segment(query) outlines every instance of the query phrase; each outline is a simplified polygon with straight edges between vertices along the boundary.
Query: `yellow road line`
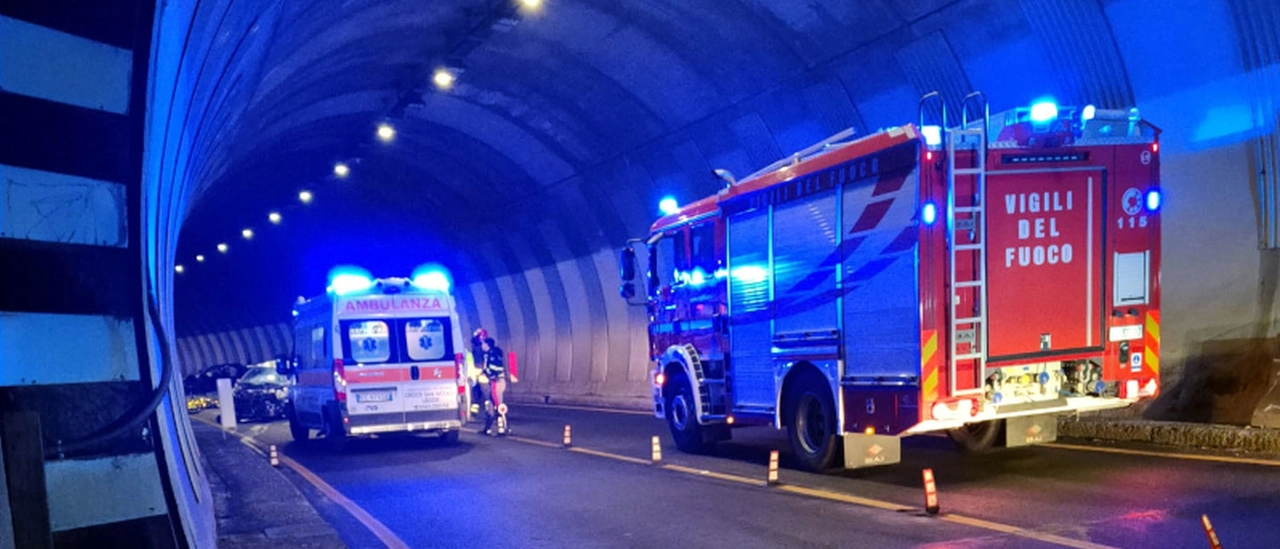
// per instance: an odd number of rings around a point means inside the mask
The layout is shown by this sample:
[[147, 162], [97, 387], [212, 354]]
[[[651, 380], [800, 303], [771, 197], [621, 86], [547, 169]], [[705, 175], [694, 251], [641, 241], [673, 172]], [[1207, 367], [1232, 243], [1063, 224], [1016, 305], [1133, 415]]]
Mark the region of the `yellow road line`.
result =
[[918, 510], [915, 508], [896, 504], [888, 502], [833, 492], [791, 485], [779, 485], [778, 489], [784, 491], [812, 497], [847, 503], [897, 512]]
[[1039, 532], [979, 519], [949, 513], [938, 516], [941, 520], [974, 527], [987, 529], [1012, 535], [1078, 549], [1115, 549], [1110, 546]]
[[1274, 460], [1254, 458], [1244, 458], [1225, 456], [1203, 455], [1174, 453], [1098, 446], [1089, 446], [1058, 443], [1047, 443], [1041, 445], [1046, 447], [1072, 450], [1097, 452], [1150, 457], [1161, 457], [1165, 458], [1253, 465], [1280, 467], [1280, 461]]
[[[386, 546], [390, 549], [409, 549], [409, 546], [387, 527], [354, 502], [349, 499], [304, 466], [288, 457], [281, 452], [277, 452], [280, 462], [292, 469], [327, 497], [343, 508], [365, 527]], [[219, 425], [201, 418], [195, 419], [238, 437], [241, 442], [252, 449], [260, 455], [266, 456], [263, 448], [270, 445], [265, 445], [253, 437], [224, 429]]]
[[758, 479], [752, 479], [735, 475], [720, 473], [703, 469], [698, 469], [672, 464], [666, 464], [661, 467], [668, 470], [699, 476], [713, 478], [756, 486], [761, 486], [765, 484], [764, 480]]
[[634, 458], [626, 456], [599, 451], [578, 447], [570, 447], [569, 450], [573, 452], [607, 458], [622, 461], [644, 465], [649, 465], [651, 461], [642, 459]]
[[281, 462], [292, 469], [332, 500], [341, 506], [368, 529], [384, 544], [390, 549], [406, 549], [410, 547], [388, 528], [358, 505], [347, 498], [323, 480], [302, 465], [283, 454], [278, 454]]
[[[1116, 549], [1109, 546], [1069, 538], [979, 519], [946, 513], [938, 516], [939, 519], [950, 522], [1077, 549]], [[784, 484], [772, 489], [810, 497], [897, 512], [922, 511], [917, 508], [878, 500], [823, 490]], [[756, 486], [765, 486], [764, 480], [670, 464], [662, 464], [660, 468], [675, 472]], [[652, 461], [578, 447], [570, 447], [573, 452], [644, 465], [651, 465]], [[560, 448], [560, 445], [518, 437], [507, 437], [514, 441], [547, 447]]]
[[535, 408], [556, 409], [579, 411], [585, 411], [609, 413], [629, 415], [636, 415], [652, 417], [654, 416], [653, 412], [647, 412], [634, 410], [614, 409], [598, 407], [580, 406], [560, 405], [540, 404], [512, 402], [511, 406]]

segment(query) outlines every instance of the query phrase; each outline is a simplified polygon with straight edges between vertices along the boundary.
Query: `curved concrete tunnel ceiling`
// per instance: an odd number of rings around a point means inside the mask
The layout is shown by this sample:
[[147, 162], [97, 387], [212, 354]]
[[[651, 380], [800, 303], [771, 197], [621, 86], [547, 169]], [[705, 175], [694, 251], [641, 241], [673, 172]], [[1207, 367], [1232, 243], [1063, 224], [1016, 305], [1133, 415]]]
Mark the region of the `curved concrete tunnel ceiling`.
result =
[[[168, 227], [185, 218], [182, 242], [164, 242], [188, 268], [177, 280], [180, 320], [190, 332], [287, 317], [291, 298], [321, 289], [325, 251], [358, 249], [334, 235], [375, 239], [374, 252], [443, 262], [454, 270], [466, 323], [490, 327], [531, 368], [528, 391], [642, 396], [646, 355], [643, 314], [616, 299], [616, 247], [647, 229], [664, 194], [687, 201], [716, 192], [713, 167], [744, 175], [850, 126], [860, 135], [916, 120], [919, 96], [939, 89], [954, 116], [965, 93], [986, 91], [995, 112], [1051, 95], [1063, 103], [1138, 108], [1165, 131], [1165, 160], [1243, 141], [1273, 125], [1280, 56], [1280, 7], [1268, 0], [871, 0], [855, 2], [744, 0], [718, 2], [549, 0], [528, 14], [509, 0], [452, 0], [447, 2], [278, 0], [271, 2], [200, 3], [197, 8], [163, 7], [161, 39], [182, 56], [159, 61], [154, 131], [167, 131], [155, 171], [175, 198]], [[435, 89], [431, 77], [439, 66], [460, 70], [450, 90]], [[397, 129], [393, 143], [380, 144], [373, 131], [384, 120]], [[217, 241], [259, 251], [215, 257]], [[261, 228], [254, 243], [242, 243], [237, 235], [247, 224]], [[267, 226], [265, 213], [287, 207], [281, 227]], [[303, 207], [295, 196], [303, 187], [316, 192], [315, 204]], [[253, 300], [226, 298], [245, 286], [255, 286]], [[349, 178], [332, 177], [338, 160], [352, 165]], [[197, 252], [211, 259], [195, 266]]]

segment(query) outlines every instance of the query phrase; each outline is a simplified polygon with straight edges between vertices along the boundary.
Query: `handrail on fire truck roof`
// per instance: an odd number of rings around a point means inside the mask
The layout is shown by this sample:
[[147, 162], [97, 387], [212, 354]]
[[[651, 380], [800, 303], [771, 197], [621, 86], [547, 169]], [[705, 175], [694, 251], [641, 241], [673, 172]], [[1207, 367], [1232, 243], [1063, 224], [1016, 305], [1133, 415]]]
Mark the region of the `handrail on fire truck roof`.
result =
[[853, 136], [856, 132], [852, 126], [819, 142], [765, 167], [737, 181], [748, 181], [765, 174], [770, 173], [788, 165], [795, 165], [809, 158], [850, 144], [852, 141], [840, 141]]

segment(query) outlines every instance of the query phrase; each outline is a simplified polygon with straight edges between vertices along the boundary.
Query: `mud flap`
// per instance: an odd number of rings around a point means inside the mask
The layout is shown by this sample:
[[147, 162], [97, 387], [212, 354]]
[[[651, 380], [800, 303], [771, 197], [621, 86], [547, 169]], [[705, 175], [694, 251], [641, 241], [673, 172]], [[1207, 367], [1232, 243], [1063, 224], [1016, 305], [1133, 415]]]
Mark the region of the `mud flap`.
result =
[[870, 435], [855, 433], [848, 433], [843, 435], [844, 465], [846, 469], [854, 469], [899, 463], [901, 459], [901, 451], [900, 438], [896, 436], [878, 435]]
[[1006, 419], [1005, 432], [1005, 445], [1010, 448], [1052, 442], [1057, 439], [1057, 415], [1034, 415], [1014, 417]]

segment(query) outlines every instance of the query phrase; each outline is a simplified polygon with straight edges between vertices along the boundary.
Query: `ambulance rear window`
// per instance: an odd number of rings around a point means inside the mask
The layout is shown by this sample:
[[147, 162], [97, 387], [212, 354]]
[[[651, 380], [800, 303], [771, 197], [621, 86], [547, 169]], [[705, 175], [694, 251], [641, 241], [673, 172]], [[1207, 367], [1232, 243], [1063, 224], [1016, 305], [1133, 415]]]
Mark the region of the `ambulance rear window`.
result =
[[420, 361], [439, 360], [446, 356], [447, 348], [445, 322], [435, 319], [415, 319], [404, 322], [405, 348], [410, 361]]
[[438, 317], [353, 320], [340, 321], [340, 333], [342, 337], [343, 358], [353, 364], [365, 364], [407, 363], [450, 360], [453, 355], [452, 327], [450, 317]]
[[378, 320], [351, 322], [347, 327], [347, 335], [350, 341], [350, 358], [357, 363], [378, 363], [387, 362], [391, 356], [388, 324], [384, 321]]

